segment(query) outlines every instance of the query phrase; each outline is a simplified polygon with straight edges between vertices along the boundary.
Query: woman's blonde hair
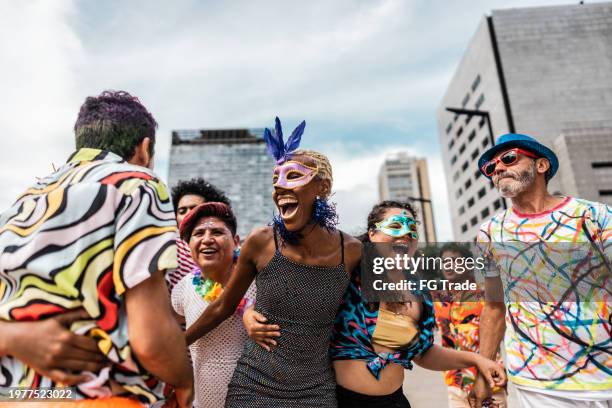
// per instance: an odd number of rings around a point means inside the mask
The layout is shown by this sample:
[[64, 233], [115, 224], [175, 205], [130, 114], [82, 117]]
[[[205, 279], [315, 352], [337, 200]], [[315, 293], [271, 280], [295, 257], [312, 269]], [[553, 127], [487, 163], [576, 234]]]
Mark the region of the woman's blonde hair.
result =
[[333, 185], [333, 181], [332, 168], [329, 160], [327, 156], [319, 152], [313, 150], [301, 149], [297, 149], [290, 154], [293, 156], [305, 156], [311, 158], [317, 165], [318, 169], [317, 176], [322, 180], [329, 180], [330, 186], [330, 190]]

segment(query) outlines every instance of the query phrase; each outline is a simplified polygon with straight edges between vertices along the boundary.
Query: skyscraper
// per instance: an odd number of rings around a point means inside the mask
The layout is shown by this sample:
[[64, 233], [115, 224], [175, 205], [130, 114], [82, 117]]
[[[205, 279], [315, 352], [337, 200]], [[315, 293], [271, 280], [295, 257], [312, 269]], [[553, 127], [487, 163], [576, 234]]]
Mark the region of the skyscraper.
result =
[[380, 200], [389, 200], [410, 201], [415, 208], [420, 224], [418, 227], [419, 236], [419, 240], [423, 242], [435, 242], [436, 238], [433, 217], [433, 213], [426, 160], [413, 157], [405, 152], [399, 152], [387, 157], [381, 167], [379, 174], [379, 194]]
[[525, 133], [535, 137], [555, 150], [560, 160], [560, 170], [549, 186], [550, 191], [608, 203], [612, 202], [612, 79], [612, 2], [561, 6], [495, 10], [481, 21], [462, 58], [437, 111], [437, 119], [455, 239], [459, 241], [471, 241], [475, 237], [480, 224], [508, 205], [487, 179], [480, 174], [477, 164], [479, 155], [491, 146], [495, 137], [508, 132]]
[[178, 130], [172, 132], [172, 143], [170, 155], [169, 185], [174, 186], [178, 181], [198, 177], [202, 177], [224, 191], [230, 199], [238, 221], [238, 232], [243, 240], [254, 227], [267, 225], [271, 220], [275, 208], [272, 198], [272, 173], [275, 162], [269, 156], [262, 137], [264, 129], [203, 129], [201, 130]]

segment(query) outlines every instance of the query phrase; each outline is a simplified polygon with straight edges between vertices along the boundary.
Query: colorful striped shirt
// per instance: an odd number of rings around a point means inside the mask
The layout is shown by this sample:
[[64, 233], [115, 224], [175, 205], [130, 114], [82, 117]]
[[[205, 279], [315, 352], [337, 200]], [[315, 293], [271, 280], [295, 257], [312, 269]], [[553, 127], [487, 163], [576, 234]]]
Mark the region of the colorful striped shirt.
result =
[[[102, 397], [117, 394], [133, 396], [144, 402], [154, 402], [161, 396], [163, 384], [145, 372], [130, 349], [124, 293], [148, 278], [155, 272], [176, 268], [176, 223], [172, 205], [166, 186], [148, 169], [129, 164], [113, 153], [94, 149], [81, 149], [70, 157], [66, 164], [25, 191], [9, 209], [0, 215], [0, 319], [11, 321], [33, 321], [82, 308], [91, 316], [91, 320], [73, 325], [72, 330], [96, 339], [100, 349], [114, 364], [91, 376], [95, 379], [78, 387], [78, 397]], [[0, 357], [0, 387], [53, 387], [53, 382], [10, 356]]]

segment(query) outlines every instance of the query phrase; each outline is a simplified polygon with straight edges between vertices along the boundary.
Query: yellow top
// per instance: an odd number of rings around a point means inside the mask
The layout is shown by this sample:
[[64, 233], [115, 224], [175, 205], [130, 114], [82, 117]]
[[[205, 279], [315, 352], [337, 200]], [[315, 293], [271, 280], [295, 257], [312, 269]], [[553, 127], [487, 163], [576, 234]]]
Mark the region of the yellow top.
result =
[[376, 325], [372, 338], [372, 343], [381, 346], [396, 350], [402, 349], [408, 346], [416, 339], [419, 332], [416, 322], [409, 316], [401, 314], [397, 314], [385, 309], [380, 308]]

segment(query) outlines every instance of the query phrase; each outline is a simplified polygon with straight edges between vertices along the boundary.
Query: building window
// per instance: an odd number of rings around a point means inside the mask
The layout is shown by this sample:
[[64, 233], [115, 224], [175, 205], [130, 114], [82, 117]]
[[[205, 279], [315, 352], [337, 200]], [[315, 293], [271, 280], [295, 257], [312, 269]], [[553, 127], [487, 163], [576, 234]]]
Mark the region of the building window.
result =
[[469, 165], [467, 161], [462, 165], [462, 171], [466, 171]]
[[476, 170], [478, 171], [475, 171], [474, 176], [475, 179], [478, 179], [482, 174], [480, 170]]
[[484, 99], [484, 94], [481, 94], [478, 98], [475, 104], [476, 109], [479, 109], [480, 107], [484, 102], [485, 98]]
[[458, 211], [459, 215], [461, 215], [465, 213], [465, 208], [464, 206], [460, 206]]
[[481, 216], [483, 220], [484, 219], [490, 215], [490, 211], [488, 207], [484, 208], [481, 212]]
[[484, 187], [482, 188], [478, 191], [478, 198], [481, 198], [485, 196], [486, 192], [486, 188]]
[[[489, 185], [491, 190], [494, 190], [495, 188], [495, 186], [492, 180], [489, 180]], [[484, 190], [484, 187], [483, 188]]]
[[470, 95], [468, 92], [463, 99], [462, 103], [462, 107], [465, 108], [465, 107], [469, 101], [470, 97]]
[[454, 139], [451, 139], [451, 140], [448, 145], [449, 150], [453, 147], [455, 143]]
[[472, 152], [471, 157], [471, 159], [474, 160], [478, 157], [479, 153], [479, 149], [477, 148]]
[[455, 164], [457, 160], [457, 156], [455, 155], [454, 155], [451, 160], [451, 165], [454, 165]]
[[465, 189], [467, 190], [472, 184], [472, 183], [471, 179], [468, 179], [465, 183]]
[[599, 190], [599, 195], [602, 196], [612, 196], [612, 190]]
[[474, 139], [476, 135], [476, 131], [475, 130], [471, 130], [473, 131], [469, 134], [468, 138], [468, 142], [470, 142]]
[[466, 232], [468, 228], [467, 225], [468, 224], [463, 224], [461, 227], [461, 232], [464, 233]]
[[482, 147], [485, 148], [486, 148], [489, 143], [489, 137], [487, 136], [482, 142]]
[[472, 115], [466, 115], [465, 124], [466, 125], [468, 125], [472, 118]]
[[456, 193], [456, 198], [457, 198], [461, 197], [462, 193], [463, 193], [462, 188], [459, 188]]
[[470, 208], [474, 205], [475, 201], [473, 197], [469, 199], [467, 203], [468, 207], [469, 208]]
[[447, 127], [446, 128], [446, 134], [449, 134], [452, 129], [452, 123], [448, 123]]
[[471, 218], [470, 222], [471, 226], [475, 226], [478, 222], [478, 218], [479, 217], [475, 216]]
[[482, 128], [485, 124], [486, 119], [484, 118], [486, 117], [482, 116], [478, 124], [479, 128]]
[[477, 88], [480, 83], [481, 79], [480, 75], [478, 73], [471, 86], [472, 93], [473, 92], [477, 89]]
[[493, 206], [494, 210], [499, 210], [497, 209], [501, 208], [502, 204], [501, 203], [501, 199], [497, 199], [499, 200], [494, 201]]
[[460, 173], [458, 170], [453, 176], [453, 181], [457, 181], [458, 177], [459, 179]]
[[465, 151], [466, 145], [464, 144], [462, 144], [459, 149], [459, 154], [461, 154]]
[[612, 167], [612, 162], [592, 162], [591, 165], [592, 168], [603, 168]]
[[456, 137], [459, 138], [463, 132], [463, 127], [461, 127], [457, 130], [456, 135]]

